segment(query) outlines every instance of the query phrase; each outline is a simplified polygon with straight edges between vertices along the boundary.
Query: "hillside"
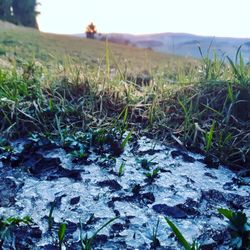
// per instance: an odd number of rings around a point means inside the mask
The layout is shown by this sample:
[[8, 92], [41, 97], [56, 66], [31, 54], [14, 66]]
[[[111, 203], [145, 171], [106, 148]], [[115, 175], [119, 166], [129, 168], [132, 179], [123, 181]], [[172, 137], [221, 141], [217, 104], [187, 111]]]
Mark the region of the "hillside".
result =
[[[73, 60], [74, 63], [81, 64], [95, 65], [99, 66], [105, 64], [106, 50], [106, 46], [105, 42], [94, 40], [63, 35], [46, 34], [29, 28], [18, 27], [12, 24], [0, 21], [0, 58], [28, 59], [35, 59], [45, 63], [46, 64], [63, 63], [67, 61]], [[124, 70], [132, 71], [134, 72], [149, 71], [154, 67], [176, 67], [176, 65], [184, 65], [189, 62], [193, 63], [195, 61], [191, 59], [185, 59], [153, 52], [146, 49], [138, 49], [133, 47], [111, 43], [109, 43], [110, 57], [110, 64], [114, 66], [118, 64], [122, 66]]]
[[226, 55], [230, 57], [235, 57], [235, 52], [239, 46], [242, 46], [242, 52], [246, 60], [248, 60], [250, 56], [250, 38], [235, 38], [217, 37], [201, 36], [189, 34], [181, 33], [163, 33], [161, 34], [135, 35], [125, 34], [107, 34], [110, 40], [118, 43], [127, 44], [140, 48], [150, 48], [153, 50], [158, 52], [179, 55], [187, 57], [191, 57], [200, 58], [200, 54], [198, 48], [199, 45], [203, 51], [206, 52], [212, 42], [211, 51], [215, 50], [219, 56]]

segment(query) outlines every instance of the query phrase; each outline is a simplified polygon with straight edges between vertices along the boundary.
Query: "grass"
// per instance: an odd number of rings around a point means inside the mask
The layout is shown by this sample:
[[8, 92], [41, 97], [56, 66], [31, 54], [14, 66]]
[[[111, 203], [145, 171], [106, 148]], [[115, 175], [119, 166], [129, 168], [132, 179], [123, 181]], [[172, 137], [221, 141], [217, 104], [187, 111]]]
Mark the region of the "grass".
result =
[[189, 244], [183, 235], [172, 221], [170, 221], [166, 216], [165, 219], [167, 223], [170, 227], [171, 229], [174, 233], [178, 240], [185, 250], [199, 250], [201, 249], [199, 245], [196, 241], [192, 241], [194, 242], [191, 244]]
[[[234, 249], [245, 250], [250, 249], [250, 225], [247, 218], [246, 214], [241, 211], [234, 212], [234, 211], [228, 209], [220, 208], [219, 207], [218, 212], [229, 220], [228, 223], [228, 230], [231, 236], [231, 241], [230, 246]], [[165, 219], [167, 223], [175, 235], [179, 242], [183, 247], [186, 250], [198, 250], [203, 248], [200, 245], [197, 241], [193, 241], [193, 243], [189, 244], [185, 237], [180, 231], [174, 223], [166, 217], [165, 218]]]
[[51, 205], [48, 217], [48, 229], [51, 230], [54, 223], [53, 211], [54, 211], [55, 206], [55, 202], [52, 202]]
[[159, 222], [160, 222], [158, 218], [156, 226], [153, 228], [152, 236], [151, 249], [158, 249], [156, 248], [160, 247], [160, 242], [158, 238], [157, 237], [159, 226]]
[[22, 224], [28, 225], [32, 223], [32, 219], [28, 216], [26, 216], [22, 218], [18, 217], [9, 217], [5, 219], [4, 218], [0, 218], [0, 248], [2, 249], [4, 242], [6, 239], [12, 237], [13, 231], [14, 229]]
[[160, 170], [159, 168], [155, 168], [157, 169], [152, 169], [154, 170], [150, 171], [144, 173], [147, 178], [147, 180], [149, 183], [153, 183], [156, 179], [158, 177], [159, 177]]
[[125, 164], [126, 163], [122, 162], [119, 168], [118, 173], [118, 177], [121, 177], [124, 173]]
[[[85, 133], [92, 131], [107, 131], [94, 137], [98, 140], [109, 140], [111, 149], [116, 147], [119, 140], [119, 155], [132, 136], [147, 134], [154, 138], [163, 140], [208, 154], [213, 154], [222, 162], [237, 169], [248, 166], [250, 160], [249, 133], [250, 103], [249, 64], [245, 63], [239, 49], [236, 53], [236, 58], [234, 62], [229, 58], [221, 59], [214, 53], [211, 60], [209, 49], [206, 54], [200, 50], [202, 57], [200, 61], [156, 53], [152, 51], [109, 43], [71, 37], [40, 33], [31, 29], [6, 27], [0, 29], [1, 60], [9, 63], [7, 67], [3, 65], [0, 69], [0, 116], [2, 121], [0, 129], [2, 134], [6, 136], [19, 136], [35, 131], [50, 137], [60, 138], [61, 144], [65, 144], [66, 138], [78, 131]], [[138, 85], [137, 81], [142, 74], [146, 75], [147, 81]], [[79, 150], [72, 153], [79, 158], [84, 155], [84, 151]], [[115, 137], [111, 140], [106, 135], [112, 133]], [[125, 138], [121, 137], [126, 131], [130, 131]]]
[[208, 131], [205, 135], [205, 151], [207, 152], [211, 149], [212, 145], [212, 142], [214, 134], [215, 123], [213, 122], [210, 128], [209, 133]]
[[103, 230], [105, 228], [115, 220], [119, 218], [117, 217], [116, 217], [109, 220], [94, 232], [92, 236], [90, 237], [88, 237], [87, 233], [84, 238], [83, 236], [83, 231], [81, 223], [80, 224], [80, 237], [81, 249], [84, 250], [91, 250], [93, 247], [93, 243], [99, 232]]
[[[250, 247], [250, 226], [246, 214], [241, 211], [235, 212], [231, 210], [222, 208], [218, 209], [219, 214], [223, 215], [224, 216], [229, 220], [228, 223], [228, 229], [230, 233], [231, 237], [231, 245], [232, 249], [242, 249], [240, 250], [249, 249]], [[165, 218], [165, 219], [167, 223], [175, 235], [179, 242], [183, 247], [186, 250], [197, 250], [201, 249], [201, 247], [198, 242], [195, 241], [191, 244], [188, 243], [185, 237], [180, 231], [174, 223], [166, 217]]]
[[64, 223], [62, 223], [59, 228], [58, 234], [59, 248], [61, 250], [63, 249], [63, 243], [66, 231], [66, 224]]
[[138, 50], [137, 48], [110, 43], [101, 42], [91, 39], [85, 39], [64, 35], [58, 35], [42, 33], [32, 29], [16, 27], [17, 28], [12, 29], [0, 21], [0, 41], [2, 56], [5, 54], [8, 60], [14, 61], [18, 64], [24, 60], [37, 60], [49, 67], [56, 69], [59, 65], [67, 67], [74, 63], [73, 74], [78, 73], [81, 66], [85, 66], [88, 70], [93, 69], [98, 70], [99, 66], [104, 66], [105, 72], [111, 77], [114, 69], [118, 70], [117, 67], [119, 66], [120, 73], [124, 74], [131, 73], [138, 73], [145, 70], [150, 71], [154, 68], [160, 67], [164, 68], [173, 68], [180, 64], [184, 65], [189, 62], [196, 62], [192, 59], [188, 59], [184, 60], [180, 57], [174, 56], [167, 56], [144, 49]]
[[231, 246], [235, 249], [250, 249], [250, 225], [247, 218], [246, 214], [240, 211], [236, 212], [231, 211], [231, 210], [221, 208], [217, 210], [219, 211], [218, 212], [229, 220], [228, 225], [229, 231], [231, 235]]

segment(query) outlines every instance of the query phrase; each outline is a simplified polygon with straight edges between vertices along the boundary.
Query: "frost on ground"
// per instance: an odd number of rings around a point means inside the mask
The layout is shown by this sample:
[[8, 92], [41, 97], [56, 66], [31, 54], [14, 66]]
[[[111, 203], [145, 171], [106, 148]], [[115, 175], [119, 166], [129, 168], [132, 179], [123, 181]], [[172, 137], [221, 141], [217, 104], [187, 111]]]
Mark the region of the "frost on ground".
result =
[[[161, 245], [158, 249], [180, 249], [180, 247], [163, 217], [166, 216], [174, 222], [190, 242], [195, 239], [210, 249], [226, 249], [224, 244], [228, 244], [229, 237], [226, 227], [226, 222], [218, 213], [217, 209], [221, 207], [236, 210], [243, 209], [249, 217], [250, 199], [250, 188], [246, 185], [241, 185], [236, 174], [224, 167], [212, 168], [204, 164], [202, 156], [169, 148], [158, 142], [143, 137], [135, 143], [126, 146], [125, 150], [119, 157], [115, 158], [107, 154], [100, 155], [92, 150], [86, 162], [72, 162], [72, 155], [66, 153], [65, 149], [55, 146], [36, 148], [29, 147], [29, 154], [24, 149], [26, 144], [31, 143], [26, 140], [15, 141], [14, 146], [18, 153], [7, 161], [1, 154], [0, 169], [0, 214], [5, 217], [14, 216], [30, 216], [35, 223], [30, 227], [20, 227], [15, 233], [15, 237], [5, 242], [4, 249], [57, 249], [57, 234], [59, 226], [63, 221], [67, 224], [65, 243], [66, 249], [80, 249], [80, 222], [82, 225], [82, 232], [90, 237], [95, 231], [112, 218], [118, 217], [114, 222], [106, 227], [100, 232], [95, 240], [95, 249], [150, 249], [152, 245], [152, 234], [159, 218], [159, 227], [157, 237]], [[50, 231], [48, 227], [48, 217], [52, 204], [56, 205], [53, 211], [54, 223]], [[16, 248], [8, 248], [14, 244]]]

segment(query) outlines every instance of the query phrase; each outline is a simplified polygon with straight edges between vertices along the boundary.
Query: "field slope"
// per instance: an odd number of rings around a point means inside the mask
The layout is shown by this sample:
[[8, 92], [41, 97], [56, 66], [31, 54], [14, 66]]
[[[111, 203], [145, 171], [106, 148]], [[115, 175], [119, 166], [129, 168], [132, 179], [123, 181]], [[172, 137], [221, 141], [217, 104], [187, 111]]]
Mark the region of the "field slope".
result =
[[[105, 42], [95, 40], [80, 38], [64, 35], [59, 35], [43, 33], [33, 29], [15, 26], [15, 25], [0, 21], [0, 57], [4, 57], [29, 60], [36, 59], [46, 64], [63, 63], [67, 60], [74, 60], [72, 61], [79, 64], [100, 65], [105, 58], [106, 52], [106, 46]], [[180, 57], [160, 54], [144, 49], [139, 49], [132, 47], [109, 43], [109, 47], [116, 62], [130, 68], [134, 71], [149, 70], [153, 67], [158, 66], [163, 66], [171, 64], [176, 65], [195, 61], [191, 59], [184, 59]]]

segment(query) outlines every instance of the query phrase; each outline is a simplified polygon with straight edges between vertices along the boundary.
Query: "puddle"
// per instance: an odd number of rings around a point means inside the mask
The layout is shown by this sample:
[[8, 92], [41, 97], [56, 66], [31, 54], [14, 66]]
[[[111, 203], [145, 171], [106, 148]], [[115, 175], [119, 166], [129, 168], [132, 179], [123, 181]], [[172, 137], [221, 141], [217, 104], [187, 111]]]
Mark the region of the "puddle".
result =
[[[28, 242], [17, 243], [16, 249], [24, 249], [29, 244], [31, 249], [55, 249], [58, 228], [61, 222], [67, 223], [66, 238], [67, 249], [80, 249], [80, 241], [79, 220], [84, 224], [84, 232], [90, 236], [105, 223], [112, 218], [119, 216], [114, 222], [102, 230], [95, 242], [95, 249], [150, 249], [153, 229], [160, 219], [157, 238], [162, 246], [156, 249], [180, 249], [164, 219], [165, 215], [174, 222], [190, 242], [195, 239], [199, 239], [200, 243], [212, 247], [209, 249], [229, 249], [223, 245], [223, 240], [227, 240], [226, 223], [218, 214], [217, 208], [243, 209], [250, 217], [250, 189], [248, 185], [238, 186], [236, 174], [222, 166], [217, 169], [207, 167], [202, 161], [203, 156], [190, 153], [184, 153], [143, 137], [138, 142], [136, 147], [127, 145], [123, 153], [115, 159], [110, 159], [107, 154], [101, 156], [91, 151], [88, 164], [82, 163], [72, 163], [71, 155], [66, 153], [62, 148], [53, 147], [40, 151], [36, 150], [32, 153], [33, 161], [29, 162], [25, 158], [14, 167], [5, 163], [3, 158], [0, 162], [0, 192], [1, 196], [0, 205], [0, 214], [5, 217], [14, 216], [30, 216], [36, 226], [32, 232]], [[53, 213], [55, 223], [51, 231], [48, 231], [48, 217], [51, 205], [54, 200], [56, 204]], [[146, 178], [145, 172], [152, 172], [155, 168], [159, 169], [157, 177], [150, 181]], [[13, 144], [16, 150], [22, 153], [23, 147], [22, 141], [18, 141]], [[142, 168], [141, 163], [142, 158], [151, 163], [148, 170]], [[118, 177], [119, 167], [124, 163], [122, 175]], [[6, 242], [3, 249], [15, 249], [15, 248], [8, 248], [10, 243]], [[92, 215], [91, 223], [86, 223]], [[39, 232], [34, 236], [34, 230]]]

